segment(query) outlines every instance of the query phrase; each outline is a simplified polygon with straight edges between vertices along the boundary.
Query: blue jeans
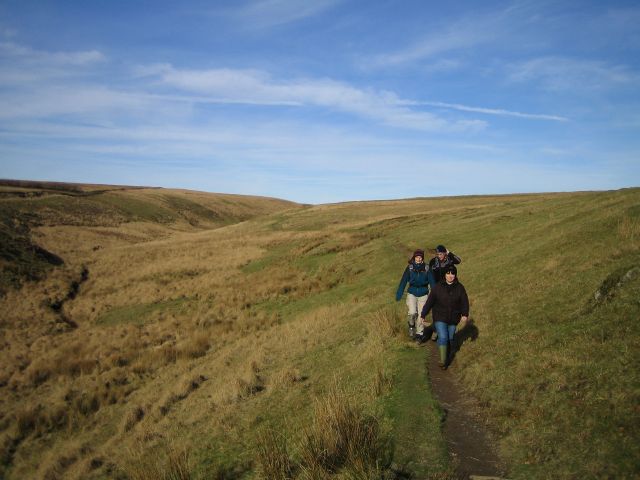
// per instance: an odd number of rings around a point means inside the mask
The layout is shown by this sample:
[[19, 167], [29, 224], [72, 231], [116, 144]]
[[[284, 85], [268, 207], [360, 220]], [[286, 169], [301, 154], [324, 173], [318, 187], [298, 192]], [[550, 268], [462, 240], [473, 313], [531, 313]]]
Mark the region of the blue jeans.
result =
[[435, 321], [435, 327], [438, 335], [437, 344], [440, 345], [447, 345], [449, 341], [453, 341], [456, 330], [456, 325], [449, 325], [443, 322]]

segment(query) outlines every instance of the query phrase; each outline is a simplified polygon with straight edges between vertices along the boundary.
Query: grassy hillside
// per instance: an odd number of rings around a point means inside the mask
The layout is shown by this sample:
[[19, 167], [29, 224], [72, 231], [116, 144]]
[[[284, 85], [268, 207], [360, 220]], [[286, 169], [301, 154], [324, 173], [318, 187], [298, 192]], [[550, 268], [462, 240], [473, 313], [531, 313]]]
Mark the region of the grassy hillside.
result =
[[[458, 272], [469, 293], [477, 338], [466, 340], [450, 370], [480, 402], [480, 415], [494, 431], [512, 478], [634, 478], [640, 461], [638, 364], [640, 267], [640, 189], [615, 192], [428, 199], [324, 205], [264, 215], [243, 223], [203, 231], [162, 229], [153, 241], [158, 222], [140, 227], [125, 222], [106, 227], [87, 224], [38, 226], [39, 244], [66, 259], [43, 279], [7, 293], [0, 306], [5, 313], [0, 328], [0, 471], [7, 478], [155, 478], [182, 469], [195, 478], [453, 478], [454, 467], [440, 435], [441, 409], [430, 396], [424, 352], [404, 339], [404, 305], [392, 300], [410, 251], [443, 243], [464, 259]], [[164, 191], [139, 191], [147, 200]]]
[[[8, 288], [19, 286], [23, 281], [42, 278], [52, 265], [60, 265], [69, 250], [96, 248], [103, 248], [106, 244], [135, 243], [168, 236], [177, 230], [186, 231], [216, 228], [297, 206], [291, 202], [269, 198], [153, 188], [7, 180], [0, 180], [0, 263], [3, 267], [0, 279], [0, 294]], [[44, 249], [41, 243], [50, 243], [55, 239], [53, 246], [58, 249], [55, 253]]]

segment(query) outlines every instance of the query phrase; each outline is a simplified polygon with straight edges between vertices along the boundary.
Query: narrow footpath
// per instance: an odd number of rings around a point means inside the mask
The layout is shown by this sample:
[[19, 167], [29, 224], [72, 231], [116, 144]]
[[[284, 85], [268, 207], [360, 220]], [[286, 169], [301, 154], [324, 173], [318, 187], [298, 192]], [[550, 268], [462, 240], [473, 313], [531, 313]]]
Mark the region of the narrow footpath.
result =
[[427, 366], [433, 391], [444, 412], [443, 423], [443, 434], [447, 443], [449, 453], [461, 479], [479, 480], [500, 479], [505, 478], [505, 469], [501, 464], [495, 452], [495, 448], [486, 429], [478, 418], [473, 415], [473, 402], [464, 396], [462, 391], [457, 382], [455, 373], [456, 363], [455, 358], [448, 370], [442, 371], [438, 365], [438, 350], [435, 342], [429, 342], [427, 360]]

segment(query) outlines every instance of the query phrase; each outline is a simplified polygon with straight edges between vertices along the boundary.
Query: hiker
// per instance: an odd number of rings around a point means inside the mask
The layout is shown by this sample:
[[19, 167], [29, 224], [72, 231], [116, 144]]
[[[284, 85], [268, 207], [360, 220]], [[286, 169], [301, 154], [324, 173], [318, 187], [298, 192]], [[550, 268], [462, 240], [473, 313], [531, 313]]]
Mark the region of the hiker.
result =
[[420, 343], [425, 342], [424, 333], [424, 323], [418, 320], [419, 313], [422, 309], [427, 299], [430, 288], [431, 279], [431, 275], [424, 261], [424, 251], [419, 249], [414, 252], [405, 269], [399, 284], [396, 294], [396, 301], [400, 301], [403, 295], [407, 282], [409, 285], [406, 301], [408, 309], [407, 321], [409, 329], [409, 336], [416, 339]]
[[442, 279], [445, 270], [448, 266], [461, 263], [461, 258], [456, 255], [452, 252], [449, 252], [447, 248], [443, 245], [438, 245], [436, 248], [436, 253], [429, 263], [429, 269], [431, 273], [432, 280], [430, 285], [432, 290]]
[[467, 323], [469, 312], [469, 300], [464, 286], [457, 279], [457, 267], [451, 263], [444, 271], [444, 277], [432, 290], [421, 312], [420, 318], [423, 322], [429, 311], [433, 309], [433, 320], [438, 336], [437, 341], [439, 353], [439, 366], [444, 370], [448, 367], [455, 353], [455, 334], [457, 326], [461, 321]]

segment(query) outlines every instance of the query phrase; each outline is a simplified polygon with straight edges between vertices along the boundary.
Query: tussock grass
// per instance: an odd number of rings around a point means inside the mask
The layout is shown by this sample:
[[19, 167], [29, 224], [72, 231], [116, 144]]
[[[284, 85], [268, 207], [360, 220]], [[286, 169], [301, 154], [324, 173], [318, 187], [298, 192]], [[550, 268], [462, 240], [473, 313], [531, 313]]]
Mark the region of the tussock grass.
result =
[[640, 241], [640, 218], [628, 216], [624, 216], [618, 223], [618, 234], [621, 241], [626, 243], [628, 248], [638, 248]]
[[158, 457], [151, 459], [137, 451], [130, 452], [131, 457], [130, 462], [126, 468], [126, 475], [132, 480], [189, 480], [193, 479], [192, 468], [190, 464], [190, 450], [186, 448], [174, 447], [168, 447], [159, 452]]
[[144, 408], [140, 406], [134, 406], [129, 412], [125, 418], [124, 422], [123, 427], [124, 432], [128, 432], [138, 423], [144, 418], [146, 412]]
[[315, 401], [312, 418], [303, 430], [295, 448], [291, 446], [286, 437], [272, 428], [263, 429], [257, 437], [257, 451], [261, 478], [270, 479], [287, 479], [296, 478], [307, 479], [330, 478], [337, 474], [342, 478], [382, 478], [390, 465], [392, 453], [389, 442], [388, 434], [375, 416], [365, 413], [344, 391], [334, 384], [330, 392]]
[[293, 478], [295, 469], [288, 450], [286, 437], [272, 429], [265, 429], [258, 435], [257, 442], [257, 458], [260, 469], [261, 478], [272, 480], [285, 480]]
[[390, 465], [391, 454], [387, 439], [377, 418], [364, 412], [342, 391], [335, 386], [325, 397], [316, 401], [312, 424], [304, 432], [299, 447], [300, 469], [307, 478], [316, 478], [325, 474], [336, 473], [344, 469], [356, 474], [369, 475], [379, 474]]
[[[626, 275], [640, 264], [637, 231], [637, 190], [583, 194], [451, 198], [325, 205], [259, 217], [245, 223], [207, 230], [202, 212], [190, 214], [163, 198], [164, 192], [140, 190], [138, 199], [183, 211], [174, 225], [117, 220], [106, 203], [93, 207], [89, 226], [79, 197], [72, 206], [59, 199], [32, 207], [37, 214], [52, 221], [32, 231], [38, 242], [66, 260], [40, 281], [26, 283], [21, 290], [9, 290], [0, 302], [4, 315], [0, 322], [0, 453], [3, 474], [8, 480], [42, 475], [36, 460], [46, 454], [52, 468], [66, 478], [110, 479], [130, 464], [124, 452], [137, 444], [148, 456], [160, 452], [158, 479], [171, 469], [165, 447], [177, 436], [189, 451], [192, 478], [239, 478], [256, 474], [258, 434], [268, 425], [288, 440], [285, 448], [294, 477], [382, 478], [391, 456], [408, 473], [420, 478], [448, 477], [452, 468], [440, 435], [441, 412], [430, 397], [422, 350], [412, 348], [404, 337], [404, 304], [392, 304], [397, 282], [411, 251], [443, 243], [463, 258], [459, 275], [471, 297], [474, 330], [461, 347], [452, 370], [483, 405], [480, 412], [501, 439], [501, 455], [512, 467], [512, 478], [628, 477], [636, 469], [638, 437], [635, 431], [638, 339], [638, 277]], [[62, 313], [79, 326], [71, 330], [47, 304], [64, 297], [84, 264], [91, 272], [74, 299], [65, 302]], [[75, 225], [53, 222], [63, 205]], [[335, 376], [350, 395], [330, 394]], [[379, 445], [360, 453], [349, 442]], [[76, 458], [61, 471], [56, 462], [59, 457]], [[591, 300], [603, 285], [607, 292], [602, 301]], [[203, 199], [184, 196], [208, 209]], [[391, 436], [396, 447], [382, 448]], [[81, 437], [85, 450], [71, 440]]]
[[399, 312], [396, 308], [385, 307], [374, 312], [371, 319], [371, 328], [373, 332], [377, 332], [382, 339], [384, 339], [403, 336], [404, 330], [403, 321]]
[[159, 410], [162, 415], [166, 415], [172, 407], [176, 403], [187, 398], [192, 392], [199, 388], [202, 383], [207, 379], [201, 375], [197, 375], [182, 382], [182, 383], [177, 390], [167, 395], [159, 407]]

